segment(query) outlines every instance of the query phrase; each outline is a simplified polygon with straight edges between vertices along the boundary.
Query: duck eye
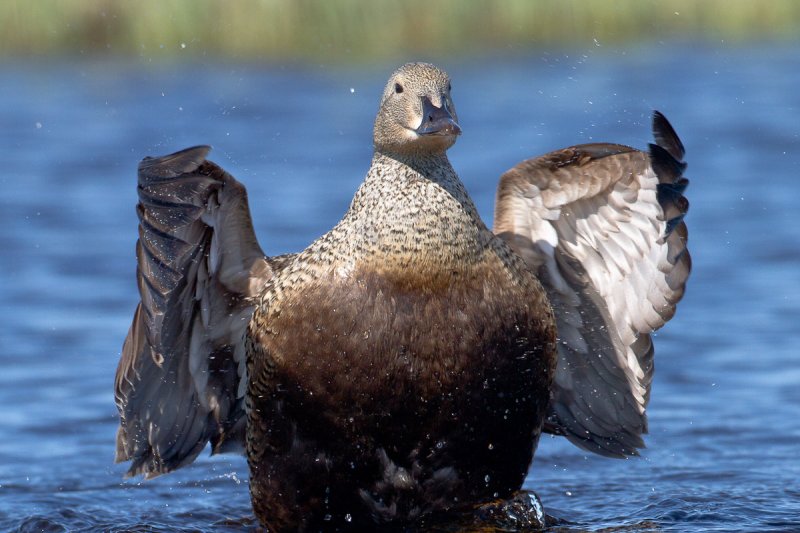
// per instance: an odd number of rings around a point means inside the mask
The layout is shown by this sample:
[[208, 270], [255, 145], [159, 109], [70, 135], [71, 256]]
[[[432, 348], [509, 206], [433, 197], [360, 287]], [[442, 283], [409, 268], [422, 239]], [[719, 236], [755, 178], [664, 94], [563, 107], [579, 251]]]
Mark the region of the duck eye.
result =
[[451, 84], [452, 83], [448, 82], [447, 91], [450, 92], [451, 90]]
[[404, 89], [400, 83], [396, 83], [395, 86], [395, 91], [397, 94], [402, 93]]

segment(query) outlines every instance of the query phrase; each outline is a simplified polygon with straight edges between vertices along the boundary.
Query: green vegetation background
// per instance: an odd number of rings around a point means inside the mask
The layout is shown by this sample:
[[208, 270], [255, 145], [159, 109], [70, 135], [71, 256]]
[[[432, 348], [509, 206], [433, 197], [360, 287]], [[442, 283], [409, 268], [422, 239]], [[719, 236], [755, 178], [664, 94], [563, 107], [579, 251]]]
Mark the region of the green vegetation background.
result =
[[706, 43], [732, 43], [769, 40], [795, 40], [800, 34], [800, 0], [289, 0], [7, 0], [0, 3], [0, 55], [10, 57], [76, 55], [117, 55], [155, 60], [191, 56], [218, 56], [243, 60], [288, 61], [324, 60], [346, 62], [378, 61], [420, 53], [427, 55], [462, 55], [539, 47], [601, 45], [676, 39]]

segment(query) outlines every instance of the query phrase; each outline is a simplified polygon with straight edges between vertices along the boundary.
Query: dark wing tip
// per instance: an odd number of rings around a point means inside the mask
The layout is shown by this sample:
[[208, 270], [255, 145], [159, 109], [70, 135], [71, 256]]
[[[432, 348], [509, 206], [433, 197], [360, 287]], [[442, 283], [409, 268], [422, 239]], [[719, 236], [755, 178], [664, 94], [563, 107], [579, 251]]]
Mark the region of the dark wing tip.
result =
[[211, 150], [211, 146], [205, 145], [198, 145], [168, 155], [157, 157], [145, 157], [140, 163], [138, 167], [139, 172], [164, 177], [173, 177], [188, 173], [194, 172], [205, 161], [206, 157]]
[[653, 113], [652, 125], [653, 133], [657, 144], [663, 148], [677, 161], [682, 161], [685, 154], [685, 150], [683, 144], [670, 123], [661, 112], [655, 110]]
[[657, 197], [664, 213], [664, 217], [667, 223], [665, 234], [669, 236], [681, 222], [689, 207], [689, 203], [683, 194], [689, 182], [683, 175], [687, 165], [682, 159], [685, 154], [685, 150], [683, 145], [674, 129], [662, 113], [654, 110], [653, 119], [653, 134], [657, 143], [649, 145], [649, 153], [652, 166], [658, 178]]
[[658, 144], [649, 144], [649, 152], [651, 163], [660, 183], [674, 183], [680, 180], [687, 166], [685, 162], [675, 159], [669, 150]]

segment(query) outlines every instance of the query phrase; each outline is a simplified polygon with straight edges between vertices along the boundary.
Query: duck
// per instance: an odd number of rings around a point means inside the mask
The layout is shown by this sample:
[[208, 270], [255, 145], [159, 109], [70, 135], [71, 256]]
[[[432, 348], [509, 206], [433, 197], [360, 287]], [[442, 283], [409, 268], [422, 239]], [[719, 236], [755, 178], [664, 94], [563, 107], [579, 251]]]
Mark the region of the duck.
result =
[[514, 498], [523, 485], [542, 433], [561, 435], [580, 448], [609, 457], [633, 457], [643, 448], [655, 356], [651, 335], [674, 315], [691, 270], [684, 216], [687, 212], [684, 146], [663, 113], [653, 112], [654, 141], [646, 151], [608, 142], [577, 145], [523, 161], [500, 176], [492, 230], [486, 226], [446, 154], [462, 133], [447, 72], [429, 63], [407, 63], [392, 73], [382, 93], [373, 131], [374, 153], [367, 175], [339, 223], [300, 252], [267, 257], [255, 236], [245, 186], [208, 158], [209, 146], [196, 146], [166, 156], [143, 159], [138, 168], [137, 305], [115, 375], [115, 398], [119, 413], [115, 461], [131, 461], [126, 475], [153, 478], [190, 464], [210, 442], [211, 453], [242, 451], [247, 455], [251, 501], [256, 518], [268, 531], [362, 530], [390, 524], [412, 524], [430, 516], [473, 508], [486, 502]]

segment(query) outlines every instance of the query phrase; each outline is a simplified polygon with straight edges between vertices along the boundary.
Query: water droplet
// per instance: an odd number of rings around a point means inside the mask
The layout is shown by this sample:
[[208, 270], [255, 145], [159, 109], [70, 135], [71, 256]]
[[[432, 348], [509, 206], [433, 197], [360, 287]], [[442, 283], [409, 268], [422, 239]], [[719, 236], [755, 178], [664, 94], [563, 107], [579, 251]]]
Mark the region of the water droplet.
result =
[[489, 443], [488, 448], [489, 450], [493, 450], [494, 448], [493, 444], [491, 443]]
[[332, 519], [332, 518], [331, 514], [326, 514], [324, 517], [324, 521], [331, 521]]
[[489, 483], [490, 480], [490, 476], [487, 474], [484, 479], [486, 483]]
[[355, 88], [351, 87], [350, 89], [350, 93], [353, 94], [355, 93]]
[[41, 129], [42, 127], [42, 123], [37, 121], [35, 124], [36, 129]]
[[352, 517], [350, 513], [347, 513], [345, 516], [345, 521], [348, 522], [348, 523], [352, 521]]

